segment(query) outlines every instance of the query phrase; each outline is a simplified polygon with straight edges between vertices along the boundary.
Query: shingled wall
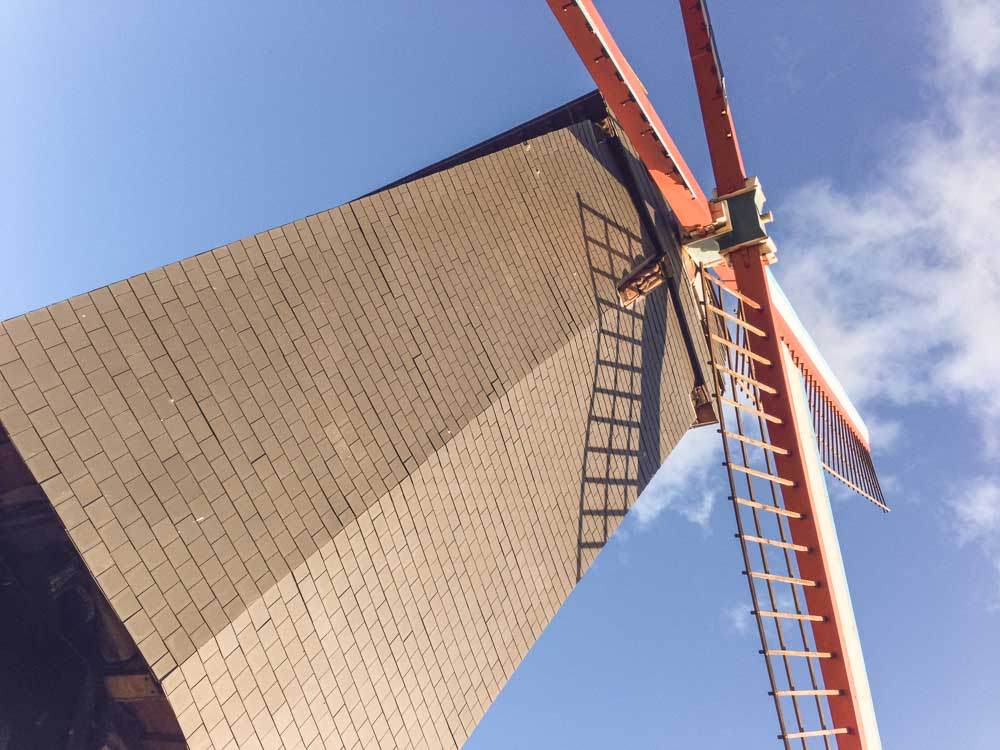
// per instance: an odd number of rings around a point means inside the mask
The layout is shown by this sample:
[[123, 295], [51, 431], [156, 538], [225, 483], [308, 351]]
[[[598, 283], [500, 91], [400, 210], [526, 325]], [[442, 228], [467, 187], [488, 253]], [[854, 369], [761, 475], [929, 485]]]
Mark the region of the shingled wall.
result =
[[[0, 333], [0, 420], [167, 693], [191, 747], [459, 747], [655, 470], [695, 417], [689, 396], [695, 379], [679, 321], [665, 287], [630, 312], [615, 306], [613, 282], [651, 244], [607, 145], [592, 123], [584, 122], [5, 322]], [[682, 284], [679, 307], [695, 322], [693, 303]]]

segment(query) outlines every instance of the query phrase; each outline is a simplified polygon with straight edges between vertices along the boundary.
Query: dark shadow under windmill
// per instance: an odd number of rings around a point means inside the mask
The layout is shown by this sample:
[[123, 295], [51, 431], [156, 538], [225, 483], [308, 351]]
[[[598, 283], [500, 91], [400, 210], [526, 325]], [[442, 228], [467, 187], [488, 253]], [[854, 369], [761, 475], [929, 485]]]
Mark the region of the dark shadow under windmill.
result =
[[590, 270], [597, 315], [596, 352], [581, 471], [578, 526], [577, 579], [581, 577], [660, 465], [660, 391], [665, 352], [669, 288], [665, 283], [651, 292], [644, 300], [629, 310], [619, 304], [616, 283], [641, 257], [651, 254], [650, 238], [641, 237], [584, 203], [578, 196], [581, 227]]

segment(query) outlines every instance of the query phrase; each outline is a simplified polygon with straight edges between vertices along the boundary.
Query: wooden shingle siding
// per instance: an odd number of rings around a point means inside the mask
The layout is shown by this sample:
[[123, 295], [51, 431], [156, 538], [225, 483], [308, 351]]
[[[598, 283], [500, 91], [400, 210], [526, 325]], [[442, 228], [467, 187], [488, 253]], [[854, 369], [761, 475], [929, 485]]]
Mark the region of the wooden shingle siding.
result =
[[[161, 681], [192, 747], [445, 747], [460, 746], [576, 582], [580, 515], [585, 437], [601, 438], [595, 410], [626, 408], [644, 432], [636, 445], [612, 444], [604, 477], [620, 479], [617, 497], [628, 506], [692, 421], [692, 371], [671, 306], [661, 298], [638, 304], [630, 318], [600, 304], [645, 243], [634, 207], [591, 123], [586, 122], [7, 321], [0, 332], [0, 421], [60, 515], [78, 549]], [[642, 342], [630, 352], [606, 342], [632, 337]], [[681, 304], [699, 330], [688, 298]], [[621, 515], [599, 519], [616, 528]]]

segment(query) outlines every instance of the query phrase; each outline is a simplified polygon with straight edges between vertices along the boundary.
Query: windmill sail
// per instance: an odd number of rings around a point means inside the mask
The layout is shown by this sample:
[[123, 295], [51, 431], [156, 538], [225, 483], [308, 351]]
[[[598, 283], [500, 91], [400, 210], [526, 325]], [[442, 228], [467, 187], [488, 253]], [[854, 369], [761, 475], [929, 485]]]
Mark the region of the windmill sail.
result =
[[[703, 205], [701, 190], [590, 0], [547, 1], [677, 220], [694, 288], [703, 305], [703, 323], [713, 357], [711, 389], [722, 434], [729, 485], [748, 584], [784, 746], [808, 748], [811, 742], [844, 750], [880, 750], [881, 743], [823, 471], [883, 508], [888, 509], [873, 466], [868, 428], [769, 270], [777, 258], [775, 245], [764, 227], [771, 219], [759, 181], [745, 172], [708, 15], [704, 0], [681, 0], [681, 9], [717, 187], [715, 199]], [[618, 284], [621, 303], [631, 305], [671, 275], [659, 257], [642, 258]]]
[[768, 282], [772, 290], [777, 314], [781, 321], [782, 339], [788, 346], [793, 360], [803, 377], [813, 420], [813, 427], [824, 469], [829, 474], [885, 511], [889, 511], [878, 479], [871, 454], [870, 435], [866, 424], [847, 393], [795, 312], [773, 274], [768, 271]]

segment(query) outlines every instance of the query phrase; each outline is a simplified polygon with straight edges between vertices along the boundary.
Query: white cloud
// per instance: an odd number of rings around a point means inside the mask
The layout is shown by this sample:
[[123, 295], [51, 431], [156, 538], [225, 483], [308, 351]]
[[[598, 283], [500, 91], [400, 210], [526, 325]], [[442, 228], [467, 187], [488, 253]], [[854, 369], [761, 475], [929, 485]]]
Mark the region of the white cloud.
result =
[[990, 478], [978, 477], [965, 485], [962, 493], [950, 503], [953, 513], [953, 521], [960, 544], [972, 544], [990, 560], [992, 568], [996, 576], [996, 587], [988, 602], [991, 609], [1000, 609], [1000, 481]]
[[[996, 229], [1000, 208], [1000, 77], [1000, 0], [939, 0], [934, 11], [936, 35], [928, 40], [930, 65], [925, 75], [933, 107], [926, 117], [891, 134], [893, 146], [860, 189], [843, 189], [821, 179], [801, 188], [782, 212], [787, 228], [779, 247], [787, 260], [776, 269], [804, 321], [852, 395], [870, 414], [882, 405], [923, 403], [959, 409], [978, 425], [983, 451], [977, 458], [993, 461], [1000, 452], [1000, 339], [995, 329], [1000, 320], [1000, 256]], [[959, 543], [976, 545], [1000, 573], [1000, 474], [993, 470], [969, 484], [949, 506]], [[901, 428], [877, 417], [873, 421], [875, 442], [896, 437]]]
[[935, 112], [895, 134], [895, 151], [874, 167], [872, 180], [860, 190], [842, 190], [823, 180], [804, 186], [785, 208], [788, 220], [781, 248], [789, 262], [776, 268], [810, 329], [853, 396], [861, 402], [878, 400], [905, 403], [927, 400], [976, 404], [984, 434], [997, 446], [996, 422], [1000, 409], [1000, 337], [988, 335], [983, 323], [1000, 319], [1000, 270], [990, 236], [1000, 210], [1000, 129], [994, 127], [1000, 114], [1000, 2], [984, 0], [941, 0], [941, 36], [931, 41], [936, 57], [927, 78], [934, 90]]
[[687, 432], [652, 478], [634, 506], [633, 512], [641, 527], [647, 525], [663, 511], [668, 508], [695, 524], [707, 528], [713, 507], [724, 486], [721, 465], [721, 440], [716, 430], [709, 426]]
[[970, 484], [962, 495], [952, 503], [958, 535], [962, 543], [976, 542], [989, 546], [995, 545], [1000, 554], [1000, 485], [988, 479], [980, 478]]
[[[906, 422], [886, 413], [884, 405], [932, 404], [958, 410], [978, 424], [985, 461], [1000, 456], [1000, 338], [994, 329], [1000, 321], [1000, 251], [996, 229], [1000, 205], [1000, 57], [1000, 0], [937, 0], [935, 36], [926, 40], [930, 53], [926, 79], [933, 107], [923, 119], [907, 124], [885, 140], [893, 145], [861, 186], [844, 188], [822, 178], [803, 186], [781, 210], [780, 254], [787, 260], [775, 268], [808, 328], [851, 394], [868, 415], [876, 450], [887, 447], [906, 433]], [[690, 432], [673, 452], [636, 504], [635, 515], [641, 527], [667, 509], [706, 527], [716, 498], [721, 497], [718, 435], [711, 428]], [[1000, 472], [991, 471], [972, 482], [949, 506], [957, 542], [974, 545], [990, 562], [1000, 585]]]
[[902, 432], [904, 426], [896, 419], [886, 419], [877, 414], [869, 413], [866, 417], [865, 421], [868, 428], [873, 449], [877, 451], [886, 449], [894, 445]]
[[939, 70], [956, 81], [964, 78], [971, 72], [978, 77], [986, 77], [995, 74], [1000, 63], [1000, 7], [996, 3], [983, 0], [944, 0], [943, 5], [945, 12], [942, 18], [945, 30], [943, 35], [946, 46], [939, 58]]
[[726, 624], [731, 631], [738, 634], [743, 634], [749, 631], [751, 623], [751, 614], [748, 606], [744, 603], [739, 603], [724, 609], [722, 613], [723, 618]]

